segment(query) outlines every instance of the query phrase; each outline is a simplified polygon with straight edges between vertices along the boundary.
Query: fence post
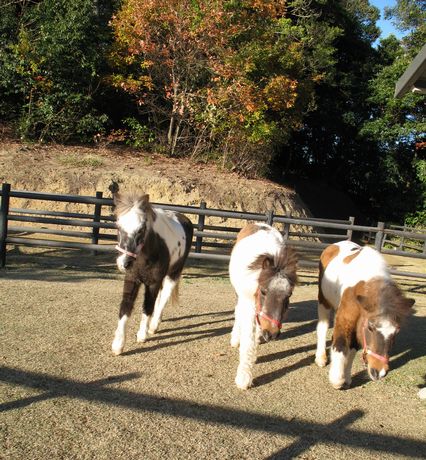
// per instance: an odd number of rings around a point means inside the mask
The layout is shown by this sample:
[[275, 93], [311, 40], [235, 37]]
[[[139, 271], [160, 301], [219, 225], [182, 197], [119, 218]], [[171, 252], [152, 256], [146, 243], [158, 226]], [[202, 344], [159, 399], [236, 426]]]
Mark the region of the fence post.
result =
[[274, 217], [274, 211], [272, 210], [268, 210], [266, 213], [266, 222], [267, 224], [272, 226]]
[[[199, 214], [198, 218], [197, 229], [199, 231], [203, 231], [204, 229], [205, 219], [205, 215], [203, 214]], [[197, 236], [196, 238], [195, 251], [197, 253], [201, 253], [202, 247], [202, 240], [203, 240], [202, 236]], [[201, 210], [205, 210], [206, 208], [206, 203], [205, 201], [201, 201], [199, 206]]]
[[[352, 241], [352, 238], [353, 232], [352, 228], [348, 228], [347, 233], [347, 240]], [[349, 219], [350, 225], [353, 226], [355, 221], [355, 217], [354, 216], [350, 216]]]
[[385, 225], [384, 222], [378, 222], [377, 226], [378, 228], [375, 239], [375, 249], [380, 252], [381, 252], [383, 242], [384, 234], [384, 229]]
[[[399, 248], [402, 252], [404, 249], [405, 241], [405, 237], [404, 235], [400, 237], [400, 241]], [[403, 230], [403, 232], [405, 232], [407, 231], [407, 227], [404, 223]]]
[[10, 184], [4, 183], [2, 186], [2, 194], [0, 210], [0, 268], [4, 268], [6, 264], [6, 242], [7, 236], [8, 218], [10, 198]]
[[[95, 206], [93, 222], [96, 223], [100, 223], [101, 214], [102, 210], [102, 203], [95, 203]], [[91, 243], [97, 245], [99, 241], [99, 231], [100, 231], [99, 227], [93, 227], [92, 230], [92, 238]], [[103, 195], [103, 191], [97, 191], [96, 194], [96, 199], [102, 199]], [[98, 253], [95, 251], [92, 252], [95, 256]]]
[[284, 230], [283, 235], [284, 241], [287, 241], [289, 238], [290, 226], [290, 222], [289, 224], [288, 222], [284, 224]]

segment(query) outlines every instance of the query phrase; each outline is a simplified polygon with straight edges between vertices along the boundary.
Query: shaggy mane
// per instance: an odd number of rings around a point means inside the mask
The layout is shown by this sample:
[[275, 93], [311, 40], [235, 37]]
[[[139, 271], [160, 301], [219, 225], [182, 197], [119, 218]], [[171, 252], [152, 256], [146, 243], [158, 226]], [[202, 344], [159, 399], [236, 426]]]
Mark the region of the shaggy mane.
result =
[[264, 285], [268, 283], [270, 279], [274, 277], [279, 272], [287, 278], [293, 287], [297, 281], [297, 265], [298, 259], [297, 254], [294, 249], [283, 245], [280, 250], [277, 256], [274, 257], [269, 254], [260, 254], [249, 267], [250, 270], [261, 270], [259, 277], [259, 284]]
[[380, 307], [381, 313], [391, 317], [399, 324], [406, 320], [409, 316], [413, 314], [414, 310], [412, 307], [414, 303], [414, 299], [409, 299], [405, 297], [397, 285], [392, 281], [385, 281], [380, 290]]
[[114, 212], [116, 216], [124, 214], [130, 211], [136, 204], [138, 208], [145, 209], [148, 205], [150, 208], [149, 199], [149, 194], [141, 195], [140, 192], [132, 191], [134, 192], [122, 193], [118, 193], [114, 195], [114, 200], [115, 208]]

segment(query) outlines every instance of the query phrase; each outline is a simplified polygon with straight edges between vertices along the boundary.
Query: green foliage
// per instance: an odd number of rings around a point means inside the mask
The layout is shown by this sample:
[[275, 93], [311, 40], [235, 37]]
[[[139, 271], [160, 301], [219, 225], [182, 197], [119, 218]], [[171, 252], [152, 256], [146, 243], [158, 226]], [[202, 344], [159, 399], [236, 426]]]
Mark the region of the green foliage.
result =
[[[44, 0], [39, 2], [11, 2], [1, 25], [2, 31], [0, 35], [3, 46], [0, 56], [0, 90], [4, 97], [0, 106], [1, 113], [17, 121], [18, 130], [21, 136], [29, 139], [66, 141], [70, 139], [90, 141], [94, 135], [103, 131], [108, 118], [105, 113], [101, 113], [95, 108], [94, 95], [99, 89], [104, 59], [98, 48], [104, 47], [109, 38], [102, 23], [106, 21], [99, 12], [100, 7], [105, 7], [105, 3], [92, 0], [76, 0], [72, 2], [64, 0]], [[15, 108], [10, 114], [10, 107]]]
[[149, 0], [12, 0], [3, 5], [0, 20], [0, 118], [14, 126], [21, 138], [44, 141], [91, 141], [102, 138], [170, 155], [190, 156], [201, 161], [216, 161], [223, 166], [246, 176], [268, 176], [326, 181], [350, 195], [371, 219], [423, 222], [426, 203], [425, 140], [426, 124], [424, 96], [409, 94], [400, 100], [393, 97], [395, 84], [426, 40], [426, 13], [423, 0], [400, 0], [385, 13], [407, 34], [401, 42], [391, 36], [374, 47], [379, 31], [376, 24], [380, 12], [366, 0], [216, 0]]
[[139, 121], [132, 117], [124, 119], [124, 124], [129, 127], [126, 139], [126, 144], [136, 148], [143, 148], [146, 150], [152, 150], [155, 140], [155, 134], [146, 125], [142, 125]]

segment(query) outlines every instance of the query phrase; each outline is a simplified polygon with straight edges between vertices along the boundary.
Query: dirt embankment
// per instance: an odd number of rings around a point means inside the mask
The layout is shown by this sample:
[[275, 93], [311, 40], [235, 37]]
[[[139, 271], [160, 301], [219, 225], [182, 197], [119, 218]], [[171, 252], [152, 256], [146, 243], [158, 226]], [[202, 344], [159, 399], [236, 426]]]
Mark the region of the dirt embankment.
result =
[[152, 201], [157, 202], [197, 206], [202, 200], [206, 201], [208, 207], [243, 211], [264, 212], [271, 209], [277, 214], [291, 214], [297, 216], [308, 216], [309, 211], [297, 194], [291, 189], [266, 180], [250, 180], [239, 177], [236, 173], [222, 171], [214, 165], [206, 165], [183, 159], [173, 159], [157, 155], [140, 153], [130, 149], [122, 149], [27, 145], [10, 142], [0, 142], [0, 182], [10, 182], [14, 190], [28, 190], [45, 192], [94, 195], [96, 191], [102, 191], [106, 197], [110, 195], [109, 186], [117, 182], [121, 189], [139, 189], [149, 193]]

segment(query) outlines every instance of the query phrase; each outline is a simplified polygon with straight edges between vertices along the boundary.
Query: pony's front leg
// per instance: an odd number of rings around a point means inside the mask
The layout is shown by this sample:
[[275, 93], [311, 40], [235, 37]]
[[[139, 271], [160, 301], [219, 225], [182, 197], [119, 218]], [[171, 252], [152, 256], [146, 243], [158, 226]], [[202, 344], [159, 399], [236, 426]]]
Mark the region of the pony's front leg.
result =
[[174, 280], [168, 276], [166, 276], [163, 281], [162, 286], [157, 296], [154, 308], [153, 314], [149, 323], [148, 334], [154, 334], [157, 330], [161, 321], [163, 311], [165, 306], [169, 300], [172, 296], [173, 292], [177, 286], [177, 281], [179, 280]]
[[244, 390], [252, 386], [253, 378], [252, 371], [256, 358], [257, 347], [255, 315], [255, 306], [253, 302], [247, 301], [239, 305], [240, 313], [239, 317], [240, 339], [240, 360], [235, 380], [237, 387]]
[[352, 326], [342, 319], [343, 315], [338, 315], [343, 311], [343, 307], [339, 307], [339, 311], [336, 317], [330, 356], [330, 362], [329, 381], [335, 389], [341, 389], [348, 388], [351, 383], [351, 369], [356, 350], [351, 347], [353, 339], [351, 335], [354, 330]]
[[231, 334], [231, 338], [230, 342], [231, 346], [235, 348], [239, 346], [240, 342], [240, 334], [241, 310], [239, 300], [238, 298], [235, 308], [235, 316], [234, 323]]
[[145, 342], [147, 338], [148, 326], [151, 316], [154, 310], [154, 308], [161, 285], [161, 283], [157, 283], [157, 284], [146, 286], [145, 291], [144, 303], [142, 310], [142, 316], [141, 320], [140, 327], [137, 333], [137, 342]]
[[125, 276], [122, 298], [119, 314], [119, 320], [112, 344], [112, 352], [116, 355], [120, 355], [122, 352], [124, 347], [126, 332], [126, 326], [128, 319], [130, 316], [140, 287], [140, 283], [127, 276]]
[[317, 346], [315, 358], [315, 363], [320, 367], [325, 367], [327, 363], [326, 346], [326, 337], [329, 326], [331, 310], [327, 308], [320, 302], [318, 304], [318, 321], [316, 330], [317, 334]]

